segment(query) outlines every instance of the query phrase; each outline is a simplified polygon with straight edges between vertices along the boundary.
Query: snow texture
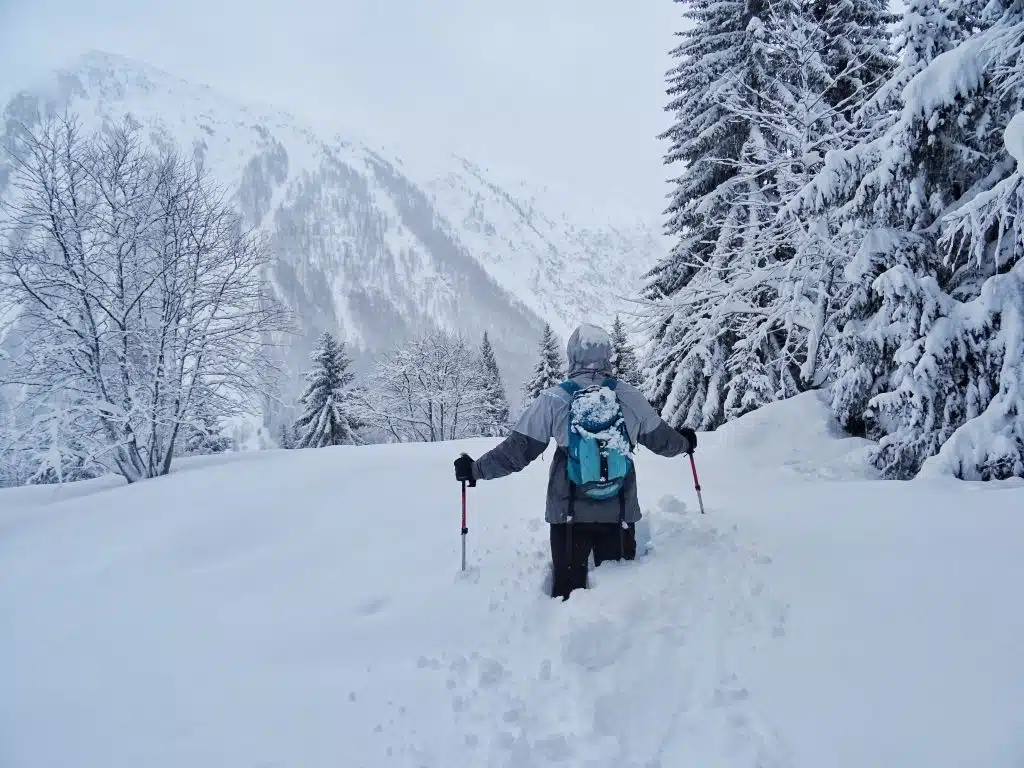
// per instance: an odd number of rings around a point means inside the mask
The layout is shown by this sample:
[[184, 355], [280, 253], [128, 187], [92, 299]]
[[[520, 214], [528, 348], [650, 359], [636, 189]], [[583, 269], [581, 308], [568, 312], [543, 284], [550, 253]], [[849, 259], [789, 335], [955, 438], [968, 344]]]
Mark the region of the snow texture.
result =
[[877, 482], [863, 459], [867, 441], [840, 437], [824, 403], [809, 394], [763, 408], [702, 437], [698, 461], [708, 514], [699, 515], [685, 463], [641, 454], [639, 493], [650, 544], [636, 563], [603, 565], [591, 573], [591, 588], [564, 603], [545, 597], [548, 551], [542, 512], [547, 463], [469, 491], [468, 572], [459, 573], [459, 497], [450, 462], [460, 449], [476, 455], [494, 439], [439, 445], [350, 446], [188, 459], [168, 477], [127, 487], [111, 479], [0, 491], [0, 734], [0, 765], [13, 767], [98, 766], [105, 768], [251, 768], [255, 766], [496, 766], [863, 768], [1017, 767], [1024, 758], [1024, 613], [1017, 609], [1024, 570], [1023, 483]]
[[1024, 111], [1015, 115], [1009, 122], [1006, 127], [1004, 134], [1004, 141], [1006, 148], [1009, 153], [1016, 161], [1019, 168], [1024, 166]]
[[827, 363], [837, 306], [834, 295], [844, 250], [830, 241], [828, 217], [786, 216], [786, 206], [822, 165], [822, 155], [842, 146], [855, 131], [854, 116], [890, 70], [884, 4], [870, 0], [842, 3], [751, 3], [738, 0], [700, 0], [687, 4], [687, 24], [672, 55], [679, 61], [668, 73], [669, 109], [676, 119], [662, 137], [671, 140], [665, 162], [684, 165], [671, 196], [665, 228], [677, 239], [672, 251], [649, 274], [642, 310], [650, 340], [645, 357], [645, 392], [669, 423], [707, 430], [769, 403], [821, 385], [828, 376]]
[[943, 472], [971, 480], [1024, 475], [1024, 418], [1022, 412], [1020, 327], [1024, 308], [1020, 269], [1022, 182], [1015, 157], [1023, 152], [1018, 115], [1022, 108], [1024, 8], [1020, 3], [987, 5], [914, 0], [900, 28], [901, 61], [887, 84], [868, 106], [878, 112], [864, 138], [826, 155], [824, 166], [786, 206], [797, 217], [833, 214], [839, 220], [832, 243], [846, 253], [838, 297], [842, 305], [832, 332], [831, 381], [833, 412], [848, 429], [878, 440], [873, 462], [890, 477], [906, 479], [924, 471], [928, 477]]
[[617, 416], [621, 409], [615, 392], [607, 387], [598, 387], [578, 393], [574, 398], [571, 405], [571, 425], [581, 437], [591, 437], [606, 444], [626, 457], [633, 452], [623, 428], [624, 420], [622, 416]]

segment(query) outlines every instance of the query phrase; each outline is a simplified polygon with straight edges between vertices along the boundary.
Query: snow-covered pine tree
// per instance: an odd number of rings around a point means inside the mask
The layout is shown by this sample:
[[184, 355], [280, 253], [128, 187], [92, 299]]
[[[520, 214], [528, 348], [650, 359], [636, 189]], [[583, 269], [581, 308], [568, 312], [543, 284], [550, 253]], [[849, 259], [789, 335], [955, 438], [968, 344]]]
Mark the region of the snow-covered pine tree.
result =
[[524, 407], [534, 400], [544, 390], [558, 385], [566, 378], [565, 364], [558, 341], [550, 325], [545, 323], [539, 348], [540, 356], [530, 379], [523, 387], [524, 399]]
[[669, 73], [677, 123], [664, 135], [673, 142], [665, 161], [686, 163], [686, 174], [678, 180], [669, 213], [668, 232], [680, 237], [673, 251], [651, 271], [645, 293], [651, 338], [645, 366], [647, 394], [670, 422], [708, 429], [766, 403], [821, 383], [816, 371], [835, 267], [821, 245], [819, 229], [779, 224], [777, 214], [789, 196], [801, 187], [827, 150], [850, 139], [849, 115], [856, 111], [889, 63], [884, 51], [886, 16], [877, 0], [852, 0], [846, 3], [762, 2], [702, 2], [691, 3], [688, 15], [693, 24], [674, 53], [683, 62]]
[[837, 108], [848, 123], [855, 124], [860, 107], [891, 77], [893, 66], [888, 29], [899, 18], [890, 12], [888, 0], [811, 0], [806, 3], [799, 2], [794, 5], [823, 29], [827, 44], [821, 48], [820, 54], [828, 72], [832, 74], [832, 85], [824, 95], [827, 102]]
[[[957, 146], [964, 147], [957, 126], [939, 123], [929, 125], [922, 114], [905, 114], [904, 89], [938, 55], [955, 47], [961, 32], [947, 15], [940, 0], [911, 0], [897, 33], [900, 63], [880, 95], [890, 102], [883, 107], [896, 117], [877, 124], [876, 133], [850, 151], [830, 158], [831, 178], [824, 175], [807, 189], [827, 192], [819, 202], [836, 209], [849, 234], [841, 244], [857, 256], [847, 265], [846, 276], [852, 287], [841, 315], [842, 331], [837, 340], [833, 410], [842, 423], [853, 432], [880, 438], [884, 433], [877, 424], [864, 423], [870, 399], [887, 388], [897, 370], [896, 352], [915, 338], [922, 322], [933, 322], [938, 312], [927, 297], [911, 290], [919, 277], [937, 276], [941, 261], [935, 243], [937, 218], [970, 185], [975, 174], [968, 159], [955, 160]], [[886, 290], [875, 280], [894, 267], [899, 278]], [[913, 469], [888, 470], [903, 475]]]
[[286, 422], [281, 422], [278, 427], [277, 442], [278, 447], [284, 449], [292, 449], [296, 447], [297, 439], [295, 424], [290, 424]]
[[829, 155], [824, 169], [799, 196], [803, 211], [835, 210], [846, 224], [846, 246], [858, 254], [845, 270], [852, 287], [836, 346], [837, 372], [831, 395], [834, 413], [848, 428], [881, 440], [874, 460], [888, 477], [913, 477], [930, 457], [937, 454], [934, 464], [963, 477], [996, 477], [1020, 473], [1024, 463], [1024, 430], [1017, 415], [1021, 412], [1020, 381], [1018, 342], [1003, 330], [1019, 323], [1019, 248], [1013, 187], [1014, 160], [1002, 144], [1002, 130], [1021, 106], [1024, 90], [1011, 74], [1018, 69], [1024, 6], [1015, 2], [987, 28], [991, 15], [973, 15], [972, 30], [964, 31], [937, 0], [912, 2], [901, 26], [902, 62], [886, 91], [896, 99], [896, 117], [878, 123], [878, 134], [849, 151]]
[[94, 478], [105, 473], [89, 448], [88, 431], [94, 428], [88, 421], [83, 419], [72, 409], [64, 409], [58, 399], [49, 407], [35, 411], [31, 416], [31, 426], [27, 432], [23, 432], [14, 448], [21, 449], [26, 461], [24, 465], [29, 472], [23, 481], [29, 484], [46, 484], [65, 483]]
[[[765, 401], [823, 385], [828, 380], [831, 340], [843, 298], [842, 270], [849, 257], [848, 251], [834, 242], [837, 219], [828, 208], [811, 215], [794, 216], [786, 210], [788, 204], [821, 169], [827, 152], [848, 148], [865, 130], [885, 116], [888, 103], [872, 109], [894, 63], [887, 49], [886, 23], [891, 19], [880, 2], [869, 0], [846, 3], [773, 3], [773, 14], [766, 22], [766, 34], [777, 74], [772, 97], [744, 113], [777, 136], [774, 156], [765, 159], [763, 175], [780, 212], [762, 239], [771, 250], [758, 260], [762, 268], [740, 277], [750, 287], [754, 276], [772, 301], [764, 302], [760, 315], [750, 313], [729, 365], [748, 377], [762, 369], [763, 392], [755, 391], [735, 403], [735, 394], [743, 389], [733, 386], [726, 416], [738, 416]], [[768, 350], [751, 354], [756, 344]], [[782, 254], [782, 258], [770, 259], [771, 253]]]
[[510, 409], [502, 377], [486, 330], [481, 345], [479, 357], [481, 383], [486, 392], [481, 417], [480, 434], [489, 437], [504, 437], [510, 432]]
[[884, 463], [894, 456], [921, 462], [923, 471], [976, 480], [1024, 477], [1024, 3], [1018, 1], [988, 4], [977, 16], [973, 35], [935, 63], [907, 88], [907, 106], [926, 111], [977, 106], [961, 120], [971, 131], [971, 148], [985, 173], [941, 216], [939, 246], [944, 258], [940, 275], [945, 312], [904, 355], [913, 365], [892, 393], [880, 396], [876, 402], [882, 419], [896, 427], [884, 438], [878, 458]]
[[225, 452], [233, 448], [233, 440], [222, 433], [222, 424], [216, 409], [211, 407], [210, 399], [216, 396], [205, 390], [195, 392], [191, 418], [182, 428], [184, 439], [182, 455], [207, 455]]
[[661, 136], [672, 142], [664, 161], [684, 164], [685, 174], [676, 179], [665, 231], [679, 238], [670, 253], [650, 271], [643, 296], [650, 304], [647, 328], [651, 336], [645, 366], [647, 395], [670, 424], [709, 429], [725, 420], [725, 398], [730, 379], [727, 364], [738, 336], [732, 320], [738, 313], [722, 311], [745, 302], [742, 298], [734, 302], [733, 285], [727, 275], [736, 271], [736, 262], [750, 257], [752, 243], [770, 215], [770, 207], [762, 205], [757, 171], [745, 171], [743, 166], [763, 156], [767, 139], [753, 122], [737, 112], [736, 104], [748, 105], [751, 94], [759, 94], [770, 77], [762, 48], [764, 2], [740, 0], [693, 0], [684, 14], [691, 25], [680, 36], [683, 42], [671, 53], [680, 63], [668, 72], [670, 102], [667, 108], [677, 115], [674, 124]]
[[349, 404], [349, 387], [355, 377], [348, 369], [350, 361], [345, 352], [344, 342], [338, 342], [330, 332], [326, 331], [321, 334], [311, 357], [313, 367], [306, 375], [307, 387], [300, 399], [305, 408], [303, 415], [295, 422], [299, 437], [296, 448], [321, 447], [355, 443], [354, 425]]
[[[955, 47], [960, 32], [937, 0], [915, 0], [908, 8], [899, 29], [900, 64], [869, 109], [878, 117], [873, 134], [849, 150], [830, 154], [824, 168], [796, 199], [795, 206], [806, 216], [832, 211], [844, 225], [835, 245], [856, 254], [843, 275], [851, 286], [838, 320], [841, 330], [834, 342], [835, 381], [832, 390], [833, 411], [848, 430], [884, 439], [889, 428], [880, 421], [875, 397], [883, 394], [908, 372], [903, 353], [949, 309], [939, 290], [941, 256], [935, 243], [941, 232], [941, 216], [985, 171], [975, 161], [986, 152], [972, 137], [969, 114], [978, 107], [979, 94], [964, 94], [975, 104], [957, 118], [907, 104], [910, 85], [936, 56]], [[896, 450], [888, 439], [876, 460], [888, 475], [903, 477], [913, 475], [929, 450], [917, 440], [906, 435]]]
[[628, 335], [619, 315], [617, 313], [612, 328], [611, 336], [615, 358], [613, 372], [616, 377], [638, 387], [642, 385], [642, 378], [640, 372], [640, 366], [634, 349], [629, 340]]

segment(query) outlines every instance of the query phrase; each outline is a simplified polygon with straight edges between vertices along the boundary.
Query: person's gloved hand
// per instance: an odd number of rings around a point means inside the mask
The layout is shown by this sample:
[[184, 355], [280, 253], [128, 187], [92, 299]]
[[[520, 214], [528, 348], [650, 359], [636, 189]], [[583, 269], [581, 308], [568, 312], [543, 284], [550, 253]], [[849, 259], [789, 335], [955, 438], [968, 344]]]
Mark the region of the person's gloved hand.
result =
[[678, 433], [687, 440], [690, 447], [687, 453], [691, 454], [695, 451], [697, 444], [697, 437], [695, 431], [685, 426], [675, 428]]
[[464, 481], [468, 483], [470, 487], [475, 487], [476, 483], [473, 473], [473, 468], [474, 462], [471, 457], [464, 453], [454, 462], [456, 479], [458, 481]]

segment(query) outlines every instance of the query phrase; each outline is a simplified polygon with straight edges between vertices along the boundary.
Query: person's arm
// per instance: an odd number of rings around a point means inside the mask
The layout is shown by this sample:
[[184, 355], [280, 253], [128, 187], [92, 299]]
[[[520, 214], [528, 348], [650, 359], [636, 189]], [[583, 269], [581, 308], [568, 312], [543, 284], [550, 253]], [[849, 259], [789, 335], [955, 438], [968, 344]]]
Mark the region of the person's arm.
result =
[[624, 390], [619, 395], [625, 405], [632, 409], [639, 425], [637, 439], [639, 443], [653, 452], [666, 457], [672, 457], [685, 453], [692, 453], [696, 447], [696, 434], [688, 428], [675, 429], [662, 419], [642, 394], [634, 387], [620, 384], [620, 389]]
[[692, 453], [696, 447], [696, 437], [694, 433], [686, 428], [674, 429], [666, 422], [658, 417], [659, 422], [654, 428], [647, 432], [641, 432], [638, 436], [638, 441], [651, 451], [665, 457], [673, 457], [685, 453]]
[[543, 442], [518, 431], [514, 431], [497, 446], [477, 459], [473, 465], [474, 478], [480, 480], [495, 479], [520, 471], [541, 455], [547, 447], [547, 441]]
[[497, 446], [483, 455], [473, 463], [472, 473], [474, 480], [496, 479], [522, 470], [543, 453], [551, 439], [554, 410], [559, 403], [552, 394], [545, 392], [540, 394], [521, 416], [513, 432]]

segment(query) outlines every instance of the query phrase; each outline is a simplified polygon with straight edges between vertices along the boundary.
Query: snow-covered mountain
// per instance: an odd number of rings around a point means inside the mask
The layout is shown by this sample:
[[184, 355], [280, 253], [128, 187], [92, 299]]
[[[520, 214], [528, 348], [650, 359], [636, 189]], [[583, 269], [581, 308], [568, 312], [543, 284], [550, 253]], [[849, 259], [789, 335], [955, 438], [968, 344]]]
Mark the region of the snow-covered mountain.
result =
[[[295, 314], [300, 333], [290, 345], [288, 359], [293, 393], [312, 341], [323, 329], [333, 329], [347, 339], [356, 357], [365, 361], [413, 332], [438, 327], [463, 332], [475, 339], [487, 328], [511, 389], [515, 390], [532, 364], [543, 321], [549, 321], [561, 335], [586, 317], [606, 321], [663, 249], [654, 215], [648, 223], [563, 204], [551, 190], [503, 180], [465, 158], [423, 150], [383, 150], [350, 139], [319, 135], [290, 115], [272, 108], [243, 104], [208, 87], [192, 84], [149, 66], [106, 53], [88, 53], [41, 84], [14, 97], [5, 108], [4, 138], [8, 140], [17, 122], [32, 125], [48, 113], [69, 109], [90, 128], [130, 116], [146, 129], [154, 143], [174, 145], [201, 158], [215, 179], [231, 193], [250, 223], [265, 228], [276, 257], [273, 280], [281, 297]], [[0, 165], [0, 195], [7, 181]]]

